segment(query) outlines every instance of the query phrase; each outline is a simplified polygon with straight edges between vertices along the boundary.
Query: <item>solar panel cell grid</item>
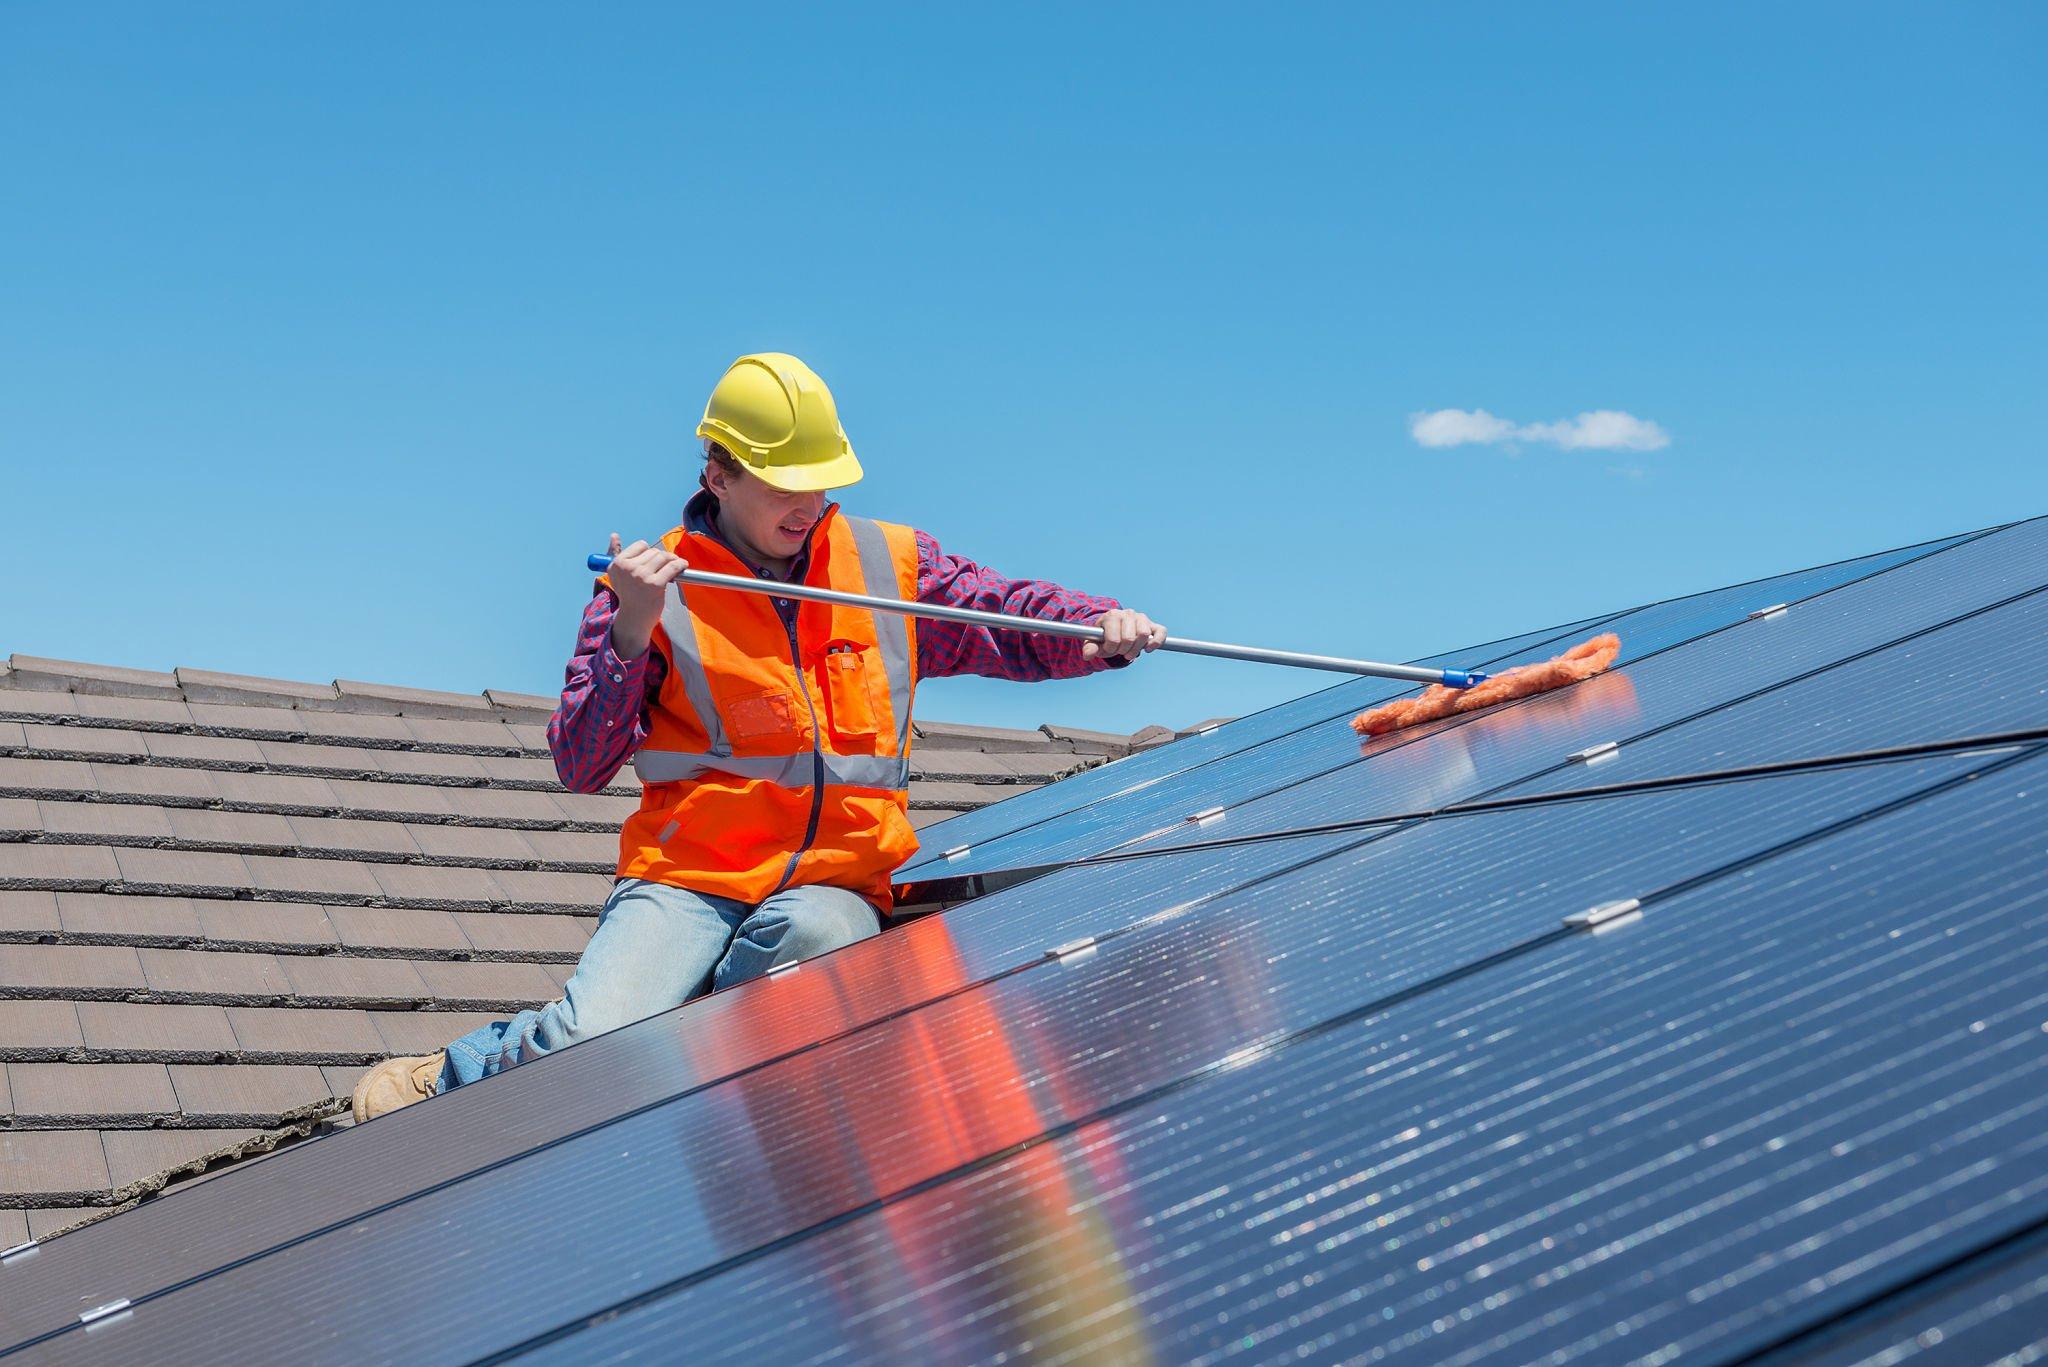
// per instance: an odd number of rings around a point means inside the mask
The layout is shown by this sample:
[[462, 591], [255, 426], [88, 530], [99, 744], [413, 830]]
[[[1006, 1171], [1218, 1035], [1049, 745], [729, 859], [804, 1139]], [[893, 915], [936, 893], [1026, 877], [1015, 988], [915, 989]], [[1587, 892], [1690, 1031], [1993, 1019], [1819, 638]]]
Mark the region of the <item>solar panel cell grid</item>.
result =
[[[531, 1361], [607, 1361], [687, 1335], [704, 1354], [985, 1360], [1026, 1342], [1040, 1355], [1204, 1362], [1230, 1357], [1430, 1362], [1729, 1360], [2048, 1212], [2048, 1100], [2037, 1084], [2048, 1055], [2048, 978], [2037, 953], [2048, 932], [2048, 884], [2037, 852], [2047, 825], [2038, 759], [1665, 900], [1612, 934], [1572, 936], [1163, 1095], [1031, 1151], [641, 1302], [536, 1352]], [[1978, 1342], [2025, 1343], [2024, 1314]], [[772, 1326], [717, 1307], [774, 1304]]]

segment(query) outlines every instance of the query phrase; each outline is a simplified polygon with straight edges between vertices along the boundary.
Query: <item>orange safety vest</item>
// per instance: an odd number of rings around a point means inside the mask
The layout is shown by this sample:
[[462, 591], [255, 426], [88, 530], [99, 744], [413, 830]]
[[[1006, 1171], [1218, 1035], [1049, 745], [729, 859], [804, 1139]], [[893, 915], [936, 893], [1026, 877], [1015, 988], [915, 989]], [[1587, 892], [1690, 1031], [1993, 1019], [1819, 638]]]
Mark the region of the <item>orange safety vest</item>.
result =
[[[623, 826], [618, 874], [754, 903], [787, 886], [823, 884], [849, 888], [889, 908], [891, 875], [918, 847], [907, 815], [911, 708], [916, 679], [915, 624], [907, 616], [800, 600], [792, 630], [767, 595], [673, 584], [652, 641], [668, 668], [650, 712], [648, 735], [632, 762], [644, 785], [640, 808]], [[812, 534], [804, 584], [915, 601], [919, 553], [912, 529], [842, 515], [831, 505]], [[661, 543], [696, 568], [750, 577], [755, 573], [721, 542], [678, 526]]]

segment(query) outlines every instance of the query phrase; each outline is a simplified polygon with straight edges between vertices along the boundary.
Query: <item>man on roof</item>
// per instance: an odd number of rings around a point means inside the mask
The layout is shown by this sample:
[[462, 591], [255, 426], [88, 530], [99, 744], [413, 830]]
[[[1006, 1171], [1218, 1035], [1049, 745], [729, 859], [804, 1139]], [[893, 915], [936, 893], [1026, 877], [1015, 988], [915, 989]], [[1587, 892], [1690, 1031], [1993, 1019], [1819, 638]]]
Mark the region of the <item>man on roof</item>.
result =
[[[768, 352], [739, 358], [714, 388], [699, 429], [705, 465], [679, 525], [655, 543], [610, 541], [613, 562], [588, 604], [547, 738], [562, 782], [574, 792], [600, 792], [630, 759], [644, 787], [639, 810], [623, 825], [616, 883], [561, 1000], [479, 1028], [432, 1055], [391, 1059], [367, 1072], [353, 1092], [359, 1122], [677, 1006], [699, 995], [874, 935], [891, 904], [891, 875], [918, 847], [907, 813], [912, 698], [919, 678], [970, 673], [1024, 681], [1069, 678], [1128, 664], [1167, 636], [1147, 615], [1046, 581], [1014, 580], [944, 551], [925, 532], [847, 515], [826, 494], [863, 476], [825, 383], [795, 356]], [[729, 574], [1101, 626], [1099, 644], [719, 589], [683, 590], [674, 580], [687, 565]]]

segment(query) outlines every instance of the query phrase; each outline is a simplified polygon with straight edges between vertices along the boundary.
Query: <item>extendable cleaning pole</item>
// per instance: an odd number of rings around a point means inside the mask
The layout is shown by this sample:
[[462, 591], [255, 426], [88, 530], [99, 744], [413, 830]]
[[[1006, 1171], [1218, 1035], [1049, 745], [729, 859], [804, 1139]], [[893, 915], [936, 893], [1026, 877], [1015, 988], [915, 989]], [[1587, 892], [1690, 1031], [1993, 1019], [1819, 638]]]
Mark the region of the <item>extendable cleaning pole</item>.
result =
[[[1094, 626], [878, 597], [685, 568], [675, 582], [711, 588], [723, 588], [769, 596], [823, 602], [912, 616], [1101, 642], [1105, 632]], [[1488, 676], [1482, 672], [1430, 668], [1170, 637], [1158, 649], [1222, 658], [1387, 678], [1463, 689], [1482, 683]], [[592, 572], [605, 572], [613, 561], [610, 555], [591, 554], [587, 563]]]

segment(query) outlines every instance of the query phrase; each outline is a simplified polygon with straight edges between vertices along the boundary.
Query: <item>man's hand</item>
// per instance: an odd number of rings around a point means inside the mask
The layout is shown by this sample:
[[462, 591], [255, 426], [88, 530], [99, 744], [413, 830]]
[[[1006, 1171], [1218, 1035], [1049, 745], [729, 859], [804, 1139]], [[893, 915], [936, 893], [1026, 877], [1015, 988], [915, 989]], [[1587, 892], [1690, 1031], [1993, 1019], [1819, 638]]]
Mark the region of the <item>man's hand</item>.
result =
[[1091, 624], [1103, 629], [1104, 638], [1102, 642], [1087, 641], [1083, 646], [1083, 658], [1135, 659], [1139, 654], [1153, 650], [1164, 642], [1168, 634], [1166, 629], [1141, 612], [1119, 608], [1102, 615]]
[[609, 552], [614, 558], [607, 575], [620, 604], [612, 626], [612, 649], [622, 659], [635, 659], [648, 648], [655, 623], [659, 622], [668, 586], [687, 566], [687, 561], [668, 552], [663, 546], [638, 540], [622, 549], [620, 536], [615, 531], [609, 537]]

